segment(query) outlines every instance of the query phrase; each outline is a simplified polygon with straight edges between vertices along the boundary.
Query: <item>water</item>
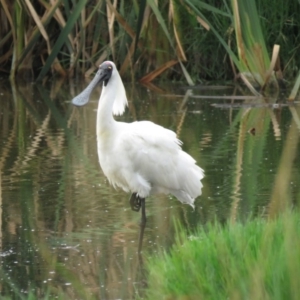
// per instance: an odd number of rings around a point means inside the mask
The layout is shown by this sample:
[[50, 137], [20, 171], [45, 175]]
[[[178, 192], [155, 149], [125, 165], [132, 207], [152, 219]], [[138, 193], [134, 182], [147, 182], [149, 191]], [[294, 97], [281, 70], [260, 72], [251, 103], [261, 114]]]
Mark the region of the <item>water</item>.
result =
[[191, 230], [212, 220], [222, 222], [246, 222], [249, 218], [275, 216], [285, 208], [298, 206], [300, 198], [300, 157], [299, 153], [300, 115], [299, 106], [279, 105], [272, 107], [273, 99], [249, 99], [233, 95], [243, 95], [244, 91], [226, 87], [203, 88], [187, 91], [184, 87], [164, 86], [152, 89], [130, 84], [126, 85], [129, 102], [129, 108], [120, 120], [129, 121], [148, 119], [175, 131], [184, 143], [183, 148], [194, 157], [205, 172], [203, 194], [196, 201], [196, 211], [169, 196], [150, 197], [146, 202], [148, 219], [143, 242], [143, 251], [141, 257], [137, 254], [140, 214], [130, 210], [128, 202], [130, 195], [112, 188], [108, 183], [99, 167], [96, 149], [95, 128], [97, 102], [99, 90], [94, 92], [92, 102], [84, 108], [75, 108], [70, 103], [70, 99], [80, 92], [85, 84], [58, 82], [45, 86], [29, 84], [14, 86], [2, 81], [0, 87], [0, 225], [1, 295], [18, 298], [34, 295], [40, 299], [133, 299], [138, 295], [142, 297], [148, 279], [143, 263], [149, 256], [171, 247], [174, 241], [174, 221]]

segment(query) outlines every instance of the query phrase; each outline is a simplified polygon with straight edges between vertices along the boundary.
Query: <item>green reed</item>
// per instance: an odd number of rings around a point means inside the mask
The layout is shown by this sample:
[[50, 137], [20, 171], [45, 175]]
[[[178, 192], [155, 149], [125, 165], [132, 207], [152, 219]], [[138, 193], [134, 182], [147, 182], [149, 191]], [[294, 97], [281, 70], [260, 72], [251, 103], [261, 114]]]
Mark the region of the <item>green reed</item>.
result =
[[299, 213], [288, 212], [273, 220], [266, 220], [258, 219], [249, 221], [245, 224], [237, 223], [223, 226], [219, 224], [211, 225], [205, 228], [201, 228], [193, 235], [184, 233], [181, 228], [177, 234], [177, 242], [169, 254], [165, 252], [158, 257], [153, 258], [148, 262], [149, 276], [149, 283], [147, 291], [147, 299], [289, 299], [297, 299], [300, 291], [298, 280], [300, 273], [300, 232]]
[[105, 58], [113, 60], [118, 64], [122, 76], [132, 79], [132, 73], [138, 79], [143, 78], [143, 82], [150, 82], [158, 76], [172, 80], [186, 80], [190, 85], [204, 80], [231, 79], [238, 75], [253, 79], [263, 88], [275, 74], [280, 80], [294, 78], [299, 70], [300, 58], [297, 54], [299, 46], [299, 22], [300, 5], [295, 1], [273, 0], [252, 2], [247, 1], [213, 0], [208, 5], [205, 1], [193, 0], [164, 0], [159, 2], [151, 0], [135, 1], [113, 0], [71, 1], [67, 0], [39, 1], [20, 0], [12, 3], [8, 0], [0, 0], [1, 23], [0, 38], [0, 71], [12, 78], [19, 77], [43, 79], [47, 76], [73, 76], [79, 73], [89, 76]]

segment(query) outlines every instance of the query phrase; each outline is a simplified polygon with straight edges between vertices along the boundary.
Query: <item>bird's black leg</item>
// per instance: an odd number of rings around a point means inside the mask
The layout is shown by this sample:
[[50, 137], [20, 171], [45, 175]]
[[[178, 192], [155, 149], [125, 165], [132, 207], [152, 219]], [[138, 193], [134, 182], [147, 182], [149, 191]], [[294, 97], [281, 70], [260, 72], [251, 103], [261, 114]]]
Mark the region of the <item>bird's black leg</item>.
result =
[[138, 193], [133, 193], [130, 198], [130, 205], [132, 210], [138, 212], [140, 210], [141, 206], [141, 198], [136, 194]]
[[138, 253], [141, 253], [142, 248], [142, 244], [145, 226], [146, 225], [146, 221], [145, 202], [145, 198], [141, 198], [136, 194], [138, 193], [133, 193], [130, 198], [130, 205], [132, 210], [138, 212], [141, 208], [141, 221], [140, 226], [141, 226], [140, 230], [139, 239]]
[[[145, 204], [145, 200], [144, 198], [140, 198], [141, 206], [142, 210], [141, 211], [141, 217], [140, 230], [139, 239], [138, 254], [140, 255], [142, 250], [142, 246], [144, 231], [146, 223], [146, 219]], [[140, 260], [142, 259], [140, 256]]]
[[145, 204], [145, 198], [140, 198], [141, 208], [142, 208], [141, 215], [141, 227], [146, 225], [146, 219]]
[[140, 282], [142, 288], [146, 288], [147, 286], [147, 282], [146, 277], [147, 279], [147, 273], [144, 266], [143, 259], [142, 247], [143, 241], [144, 231], [146, 223], [145, 201], [145, 199], [143, 198], [141, 198], [141, 209], [142, 207], [141, 215], [141, 219], [139, 236], [138, 253], [138, 262], [139, 260], [138, 269], [138, 282]]

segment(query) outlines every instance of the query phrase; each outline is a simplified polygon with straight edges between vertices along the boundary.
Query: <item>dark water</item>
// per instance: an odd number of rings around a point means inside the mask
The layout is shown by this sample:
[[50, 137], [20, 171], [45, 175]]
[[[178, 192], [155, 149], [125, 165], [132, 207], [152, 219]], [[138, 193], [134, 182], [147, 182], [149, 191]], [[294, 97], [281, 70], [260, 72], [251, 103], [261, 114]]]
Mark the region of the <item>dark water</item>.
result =
[[[203, 194], [196, 201], [196, 211], [168, 196], [150, 197], [146, 203], [148, 219], [143, 242], [143, 252], [141, 257], [137, 254], [140, 214], [130, 210], [128, 201], [130, 195], [110, 187], [98, 164], [95, 133], [96, 110], [99, 91], [95, 91], [92, 103], [80, 109], [71, 106], [70, 99], [81, 91], [84, 84], [60, 82], [47, 86], [29, 84], [13, 86], [6, 82], [0, 82], [0, 225], [1, 295], [18, 299], [30, 295], [40, 299], [134, 299], [138, 294], [141, 298], [148, 279], [141, 262], [154, 253], [171, 248], [174, 241], [174, 221], [191, 230], [216, 219], [222, 223], [240, 221], [244, 222], [253, 217], [275, 216], [286, 208], [298, 206], [300, 199], [300, 157], [299, 153], [300, 115], [300, 106], [285, 106], [285, 100], [239, 98], [234, 95], [244, 95], [245, 91], [229, 87], [199, 88], [188, 92], [184, 87], [164, 86], [149, 88], [128, 84], [126, 88], [129, 100], [129, 108], [120, 119], [128, 122], [147, 119], [174, 130], [184, 143], [183, 148], [196, 159], [198, 163], [205, 171]], [[274, 102], [281, 104], [273, 106]]]

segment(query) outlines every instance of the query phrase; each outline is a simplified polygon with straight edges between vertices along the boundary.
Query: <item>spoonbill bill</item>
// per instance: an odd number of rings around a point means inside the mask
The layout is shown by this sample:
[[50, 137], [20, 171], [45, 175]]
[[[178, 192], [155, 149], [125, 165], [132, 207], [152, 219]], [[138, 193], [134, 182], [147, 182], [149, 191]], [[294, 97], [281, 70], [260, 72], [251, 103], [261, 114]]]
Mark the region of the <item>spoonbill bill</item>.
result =
[[113, 186], [121, 188], [126, 192], [132, 192], [130, 200], [131, 209], [135, 211], [141, 210], [141, 226], [145, 226], [146, 221], [145, 204], [145, 197], [154, 194], [172, 194], [180, 201], [193, 207], [195, 198], [201, 195], [202, 184], [201, 180], [204, 176], [204, 171], [198, 166], [193, 158], [181, 149], [182, 142], [177, 138], [175, 132], [149, 121], [138, 121], [131, 123], [117, 122], [112, 115], [122, 115], [128, 103], [124, 86], [118, 71], [114, 63], [110, 61], [105, 61], [100, 66], [94, 78], [86, 88], [72, 100], [73, 105], [80, 106], [88, 104], [90, 94], [97, 84], [102, 83], [102, 90], [98, 105], [96, 127], [98, 154], [101, 167], [105, 175]]

